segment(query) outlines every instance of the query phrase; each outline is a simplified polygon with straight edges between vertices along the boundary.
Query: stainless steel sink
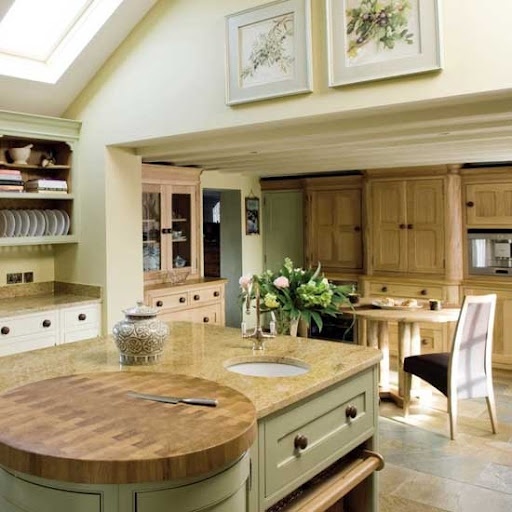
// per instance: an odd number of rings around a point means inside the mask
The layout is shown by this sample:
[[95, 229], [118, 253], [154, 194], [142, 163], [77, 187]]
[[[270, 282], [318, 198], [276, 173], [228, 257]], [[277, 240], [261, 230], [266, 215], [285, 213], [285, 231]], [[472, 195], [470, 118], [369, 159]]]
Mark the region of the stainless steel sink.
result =
[[309, 371], [309, 365], [297, 359], [259, 356], [258, 357], [248, 358], [241, 360], [232, 360], [226, 361], [224, 365], [227, 370], [232, 372], [250, 376], [261, 377], [289, 377], [301, 375]]

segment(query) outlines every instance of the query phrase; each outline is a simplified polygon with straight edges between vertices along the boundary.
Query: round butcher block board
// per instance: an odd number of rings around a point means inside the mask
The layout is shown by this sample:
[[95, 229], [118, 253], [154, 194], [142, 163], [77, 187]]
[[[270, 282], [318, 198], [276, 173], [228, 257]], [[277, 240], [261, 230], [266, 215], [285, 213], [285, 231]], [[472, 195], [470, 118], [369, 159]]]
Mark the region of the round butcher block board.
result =
[[[256, 437], [257, 423], [255, 407], [245, 395], [233, 389], [208, 380], [187, 376], [153, 372], [125, 372], [121, 371], [72, 375], [35, 382], [11, 390], [0, 395], [0, 464], [8, 468], [43, 478], [80, 483], [113, 484], [163, 481], [200, 476], [217, 471], [235, 461], [250, 447]], [[128, 396], [128, 391], [167, 396], [217, 399], [219, 404], [215, 407], [155, 402]]]

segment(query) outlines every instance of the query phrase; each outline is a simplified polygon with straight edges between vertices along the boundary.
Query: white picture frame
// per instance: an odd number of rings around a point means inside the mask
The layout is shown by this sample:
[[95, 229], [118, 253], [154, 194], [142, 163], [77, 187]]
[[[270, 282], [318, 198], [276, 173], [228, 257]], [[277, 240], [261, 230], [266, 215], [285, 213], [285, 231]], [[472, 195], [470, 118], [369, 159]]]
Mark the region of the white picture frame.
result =
[[310, 0], [280, 0], [226, 16], [226, 104], [232, 105], [278, 97], [311, 92], [311, 13]]
[[439, 11], [439, 0], [381, 0], [377, 3], [373, 0], [326, 0], [327, 22], [327, 34], [329, 86], [332, 87], [438, 70], [442, 68], [442, 56]]

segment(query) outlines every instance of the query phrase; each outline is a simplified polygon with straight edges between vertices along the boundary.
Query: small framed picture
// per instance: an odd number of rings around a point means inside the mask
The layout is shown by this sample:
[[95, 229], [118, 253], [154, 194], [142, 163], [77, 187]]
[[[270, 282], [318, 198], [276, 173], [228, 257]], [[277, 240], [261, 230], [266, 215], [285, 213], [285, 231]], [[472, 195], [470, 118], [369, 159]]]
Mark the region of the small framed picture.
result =
[[255, 197], [246, 197], [245, 202], [246, 233], [248, 235], [256, 234], [260, 234], [259, 202], [259, 198]]
[[308, 92], [312, 91], [311, 82], [310, 0], [280, 0], [262, 5], [226, 16], [227, 57], [226, 72], [226, 103], [230, 105], [276, 97]]
[[442, 53], [439, 20], [439, 0], [384, 0], [378, 2], [374, 0], [326, 0], [327, 11], [329, 83], [331, 87], [438, 70], [442, 68]]

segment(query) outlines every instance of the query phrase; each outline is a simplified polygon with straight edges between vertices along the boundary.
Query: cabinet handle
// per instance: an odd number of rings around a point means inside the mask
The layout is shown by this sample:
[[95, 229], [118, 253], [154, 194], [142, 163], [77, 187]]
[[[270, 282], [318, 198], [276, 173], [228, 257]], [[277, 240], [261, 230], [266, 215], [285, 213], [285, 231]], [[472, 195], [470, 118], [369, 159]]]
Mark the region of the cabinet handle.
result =
[[86, 314], [82, 313], [81, 312], [78, 316], [78, 320], [81, 321], [85, 321], [87, 317]]
[[466, 206], [472, 208], [470, 207], [474, 207], [474, 202], [472, 201], [468, 201], [467, 203], [466, 201]]
[[299, 450], [303, 450], [307, 448], [308, 444], [308, 439], [305, 435], [299, 434], [294, 438], [294, 445], [295, 449]]
[[347, 406], [345, 412], [347, 418], [351, 418], [352, 419], [356, 418], [356, 417], [358, 413], [357, 408], [355, 405], [351, 404]]
[[421, 339], [421, 343], [422, 345], [426, 345], [428, 344], [428, 340], [426, 339]]
[[359, 226], [355, 226], [354, 229], [354, 231], [359, 232], [361, 231], [361, 227]]
[[218, 297], [220, 296], [220, 292], [218, 291], [214, 291], [213, 295], [215, 296], [213, 297]]
[[399, 227], [399, 229], [406, 229], [407, 226], [404, 224], [400, 224]]
[[383, 286], [381, 289], [381, 292], [385, 292], [384, 293], [388, 291], [388, 287], [387, 286]]
[[179, 300], [180, 303], [184, 303], [186, 302], [186, 298], [184, 297], [180, 297]]
[[420, 293], [422, 296], [426, 296], [428, 294], [428, 290], [426, 289], [422, 289], [420, 292]]
[[47, 319], [45, 319], [44, 321], [43, 319], [42, 326], [45, 328], [47, 328], [51, 326], [51, 321]]
[[209, 321], [209, 317], [203, 317], [203, 321], [204, 323], [208, 323]]
[[413, 229], [413, 224], [408, 224], [407, 227], [407, 229]]
[[197, 301], [200, 300], [200, 296], [201, 295], [197, 294], [195, 295], [194, 295], [193, 299]]
[[162, 307], [163, 305], [163, 301], [159, 300], [156, 302], [156, 306], [158, 307]]
[[170, 228], [162, 228], [161, 233], [164, 234], [170, 234], [172, 231], [172, 229]]
[[3, 326], [0, 330], [0, 331], [2, 335], [6, 335], [10, 333], [10, 328], [6, 326]]

